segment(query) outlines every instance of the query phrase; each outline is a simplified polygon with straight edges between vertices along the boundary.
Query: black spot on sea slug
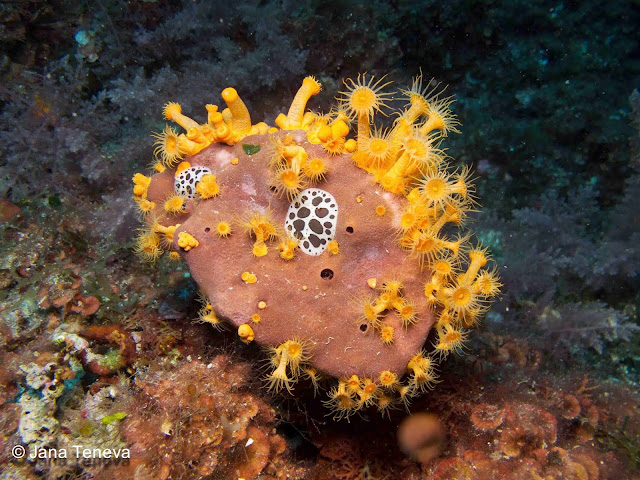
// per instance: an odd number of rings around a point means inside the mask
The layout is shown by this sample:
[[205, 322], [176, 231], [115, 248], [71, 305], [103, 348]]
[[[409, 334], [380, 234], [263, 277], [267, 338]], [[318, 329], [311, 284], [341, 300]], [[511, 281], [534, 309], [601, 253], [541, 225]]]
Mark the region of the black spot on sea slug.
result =
[[323, 230], [322, 224], [317, 220], [312, 218], [309, 222], [309, 228], [314, 232], [317, 234], [322, 234]]
[[305, 222], [302, 220], [298, 219], [293, 222], [294, 229], [296, 230], [296, 233], [300, 233], [301, 234], [305, 226]]
[[304, 207], [303, 207], [299, 209], [298, 213], [298, 217], [301, 218], [305, 218], [309, 216], [311, 212], [310, 211], [308, 208]]
[[314, 247], [317, 248], [321, 245], [321, 241], [319, 237], [314, 234], [310, 234], [312, 235], [309, 235], [309, 240]]

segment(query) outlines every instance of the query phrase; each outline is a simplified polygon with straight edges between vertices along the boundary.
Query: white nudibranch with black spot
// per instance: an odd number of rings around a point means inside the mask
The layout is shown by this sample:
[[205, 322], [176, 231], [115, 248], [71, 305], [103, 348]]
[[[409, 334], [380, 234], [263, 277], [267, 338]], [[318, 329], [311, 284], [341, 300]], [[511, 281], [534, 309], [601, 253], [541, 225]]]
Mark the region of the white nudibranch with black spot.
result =
[[311, 188], [301, 191], [292, 201], [286, 214], [285, 225], [286, 231], [290, 236], [299, 239], [299, 249], [308, 255], [317, 256], [324, 252], [330, 241], [334, 239], [336, 232], [338, 213], [338, 204], [334, 197], [327, 191], [316, 188]]
[[201, 180], [204, 175], [212, 174], [212, 172], [209, 168], [200, 166], [191, 166], [181, 171], [175, 176], [174, 187], [176, 194], [186, 199], [194, 200], [197, 196], [196, 191], [196, 186]]

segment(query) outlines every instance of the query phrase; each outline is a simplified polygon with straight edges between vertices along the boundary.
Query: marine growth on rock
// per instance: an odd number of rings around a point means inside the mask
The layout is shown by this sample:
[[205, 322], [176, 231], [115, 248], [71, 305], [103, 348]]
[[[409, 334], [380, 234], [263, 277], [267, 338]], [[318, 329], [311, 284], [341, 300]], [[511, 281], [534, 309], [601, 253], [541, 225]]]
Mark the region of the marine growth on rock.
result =
[[[184, 259], [204, 295], [200, 319], [213, 325], [232, 324], [243, 343], [258, 342], [270, 355], [270, 369], [265, 379], [268, 390], [293, 392], [299, 378], [309, 378], [316, 386], [319, 376], [337, 378], [324, 401], [336, 418], [346, 418], [364, 408], [377, 407], [382, 413], [433, 387], [437, 381], [436, 364], [452, 352], [460, 353], [469, 330], [478, 322], [501, 287], [487, 249], [474, 244], [464, 225], [468, 213], [478, 208], [469, 169], [453, 169], [442, 145], [449, 132], [458, 132], [459, 122], [450, 110], [453, 98], [445, 95], [443, 88], [418, 76], [408, 90], [389, 92], [390, 83], [362, 74], [355, 80], [348, 79], [335, 107], [326, 115], [305, 110], [310, 99], [322, 86], [312, 77], [305, 78], [286, 115], [280, 113], [273, 128], [262, 122], [254, 124], [244, 103], [232, 87], [221, 92], [227, 107], [220, 112], [217, 105], [206, 105], [208, 120], [202, 125], [183, 114], [179, 104], [167, 103], [163, 116], [183, 128], [182, 134], [170, 126], [156, 135], [156, 164], [153, 176], [134, 175], [134, 197], [145, 219], [135, 250], [151, 262], [166, 252], [172, 260]], [[387, 110], [392, 98], [405, 100], [404, 108], [392, 114], [391, 128], [375, 127], [374, 116]]]

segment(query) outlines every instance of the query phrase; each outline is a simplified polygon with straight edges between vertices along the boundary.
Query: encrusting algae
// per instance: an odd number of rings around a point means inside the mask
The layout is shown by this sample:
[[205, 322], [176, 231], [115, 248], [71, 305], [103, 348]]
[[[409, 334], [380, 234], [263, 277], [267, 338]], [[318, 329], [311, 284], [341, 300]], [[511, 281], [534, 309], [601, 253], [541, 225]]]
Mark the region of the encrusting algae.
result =
[[[180, 104], [167, 103], [163, 116], [183, 128], [181, 134], [169, 126], [156, 135], [155, 154], [161, 165], [152, 176], [134, 175], [134, 196], [145, 221], [136, 249], [145, 259], [154, 261], [166, 250], [171, 258], [184, 257], [204, 296], [201, 320], [219, 328], [222, 323], [234, 325], [242, 343], [257, 342], [266, 348], [271, 361], [266, 380], [268, 390], [293, 392], [299, 378], [311, 379], [316, 389], [319, 375], [338, 378], [324, 403], [338, 420], [374, 405], [384, 414], [397, 403], [407, 405], [412, 398], [437, 384], [436, 364], [451, 352], [460, 353], [470, 330], [484, 314], [502, 286], [487, 249], [470, 243], [470, 233], [462, 228], [468, 213], [478, 208], [469, 169], [453, 170], [441, 144], [450, 132], [458, 132], [459, 122], [450, 109], [453, 99], [438, 86], [423, 85], [422, 74], [401, 94], [407, 103], [387, 130], [375, 125], [375, 116], [389, 109], [389, 102], [397, 93], [387, 91], [391, 82], [364, 74], [346, 82], [336, 107], [326, 116], [306, 110], [308, 101], [322, 89], [314, 77], [305, 78], [288, 111], [276, 118], [277, 129], [262, 122], [253, 124], [248, 110], [233, 87], [221, 92], [227, 108], [207, 104], [208, 122], [200, 124], [183, 114]], [[432, 345], [426, 340], [433, 329], [435, 333]]]

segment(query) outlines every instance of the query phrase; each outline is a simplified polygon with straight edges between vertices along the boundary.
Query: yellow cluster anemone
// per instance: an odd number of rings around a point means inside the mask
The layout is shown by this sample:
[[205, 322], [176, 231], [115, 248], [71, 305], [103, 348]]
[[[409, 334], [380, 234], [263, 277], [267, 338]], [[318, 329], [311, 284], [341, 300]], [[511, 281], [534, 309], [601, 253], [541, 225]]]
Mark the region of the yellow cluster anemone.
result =
[[276, 224], [271, 217], [271, 212], [268, 210], [264, 213], [257, 211], [247, 212], [244, 217], [239, 220], [240, 225], [244, 230], [255, 238], [255, 240], [252, 252], [255, 257], [261, 257], [267, 254], [268, 250], [266, 242], [272, 240], [279, 238], [279, 230]]
[[469, 250], [465, 255], [466, 259], [467, 269], [454, 275], [450, 274], [428, 283], [425, 292], [429, 289], [429, 295], [435, 297], [442, 308], [435, 326], [437, 337], [435, 348], [439, 355], [444, 356], [451, 352], [458, 352], [462, 347], [466, 334], [466, 330], [475, 325], [488, 309], [489, 304], [499, 292], [502, 285], [499, 281], [496, 269], [489, 270], [483, 269], [487, 264], [490, 258], [487, 249], [475, 247]]
[[196, 187], [196, 191], [202, 199], [207, 199], [215, 197], [220, 193], [220, 188], [217, 182], [217, 177], [211, 174], [205, 174], [198, 183]]
[[311, 97], [320, 93], [322, 87], [319, 81], [312, 76], [308, 76], [303, 81], [302, 85], [297, 92], [286, 116], [280, 113], [274, 122], [283, 130], [293, 130], [308, 127], [314, 116], [310, 111], [305, 113], [306, 105]]
[[272, 138], [272, 152], [269, 164], [271, 179], [271, 186], [276, 194], [280, 196], [286, 196], [287, 200], [292, 200], [298, 193], [310, 184], [315, 184], [323, 180], [328, 172], [328, 168], [324, 160], [318, 156], [310, 158], [305, 148], [299, 146], [291, 136], [287, 135], [281, 137]]
[[161, 243], [168, 248], [171, 247], [176, 229], [179, 225], [179, 224], [167, 226], [162, 225], [156, 221], [152, 227], [152, 231], [160, 236]]
[[198, 299], [202, 305], [202, 306], [198, 312], [198, 323], [205, 323], [211, 325], [214, 329], [218, 330], [222, 330], [224, 328], [224, 324], [222, 322], [218, 317], [215, 312], [213, 307], [204, 294], [200, 294]]
[[359, 77], [357, 82], [347, 81], [348, 91], [342, 93], [341, 99], [350, 113], [358, 118], [357, 150], [352, 157], [358, 166], [374, 174], [376, 179], [384, 189], [397, 194], [405, 195], [423, 175], [431, 174], [443, 170], [446, 156], [440, 146], [441, 139], [451, 132], [457, 132], [458, 121], [449, 108], [455, 99], [451, 97], [442, 97], [438, 89], [422, 89], [422, 74], [415, 79], [411, 89], [401, 91], [408, 98], [408, 105], [389, 130], [371, 129], [371, 123], [375, 113], [380, 111], [393, 94], [381, 92], [390, 82], [382, 84], [382, 79], [373, 84], [373, 79], [366, 80]]
[[287, 341], [275, 347], [269, 347], [268, 352], [273, 370], [267, 375], [266, 379], [268, 383], [268, 390], [278, 392], [284, 388], [291, 392], [293, 383], [297, 381], [305, 366], [311, 358], [311, 354], [308, 342], [296, 338]]
[[219, 237], [223, 238], [227, 238], [232, 232], [232, 227], [230, 223], [226, 221], [221, 221], [217, 223], [215, 232]]
[[397, 374], [390, 371], [383, 371], [377, 379], [365, 377], [361, 378], [357, 375], [339, 379], [337, 385], [332, 388], [328, 394], [329, 399], [323, 402], [325, 406], [331, 410], [334, 420], [347, 419], [364, 408], [375, 406], [384, 415], [396, 402], [396, 396], [401, 396], [407, 392], [408, 387], [400, 385]]
[[408, 371], [410, 372], [410, 378], [408, 386], [413, 392], [423, 392], [427, 389], [432, 388], [436, 381], [437, 377], [435, 370], [435, 363], [430, 355], [423, 351], [422, 351], [412, 357], [407, 366]]
[[164, 210], [168, 213], [173, 214], [184, 213], [186, 206], [185, 198], [177, 194], [172, 194], [165, 200], [164, 205]]
[[357, 139], [358, 149], [361, 149], [361, 142], [368, 138], [370, 133], [370, 123], [373, 118], [375, 112], [381, 112], [383, 107], [387, 107], [387, 102], [392, 99], [395, 92], [385, 92], [382, 90], [392, 82], [383, 83], [385, 78], [384, 76], [374, 83], [375, 77], [364, 74], [358, 75], [356, 82], [350, 78], [344, 81], [347, 90], [339, 93], [342, 96], [337, 98], [341, 103], [344, 109], [349, 113], [352, 118], [356, 118], [358, 123], [357, 132]]
[[299, 240], [293, 237], [287, 235], [283, 238], [278, 246], [280, 253], [280, 257], [286, 260], [293, 260], [294, 256], [299, 243]]
[[134, 249], [135, 253], [141, 256], [145, 260], [152, 262], [156, 260], [163, 252], [160, 246], [160, 238], [154, 231], [148, 231], [143, 229], [136, 239], [136, 244]]
[[423, 77], [421, 72], [414, 80], [410, 89], [401, 91], [405, 96], [409, 98], [410, 104], [402, 115], [409, 123], [413, 124], [418, 118], [422, 117], [425, 119], [420, 126], [421, 131], [428, 133], [434, 130], [441, 130], [445, 136], [451, 131], [460, 133], [457, 127], [461, 124], [456, 116], [452, 114], [450, 107], [455, 100], [453, 96], [445, 96], [446, 86], [441, 86], [441, 82], [437, 82], [432, 79], [423, 88]]
[[395, 280], [383, 282], [382, 287], [378, 296], [372, 299], [366, 299], [363, 305], [362, 314], [360, 320], [369, 324], [381, 333], [381, 337], [386, 344], [392, 343], [393, 339], [393, 328], [384, 324], [382, 320], [386, 313], [390, 311], [395, 311], [401, 321], [403, 326], [407, 327], [417, 322], [417, 319], [414, 304], [402, 295], [402, 283]]
[[238, 144], [245, 136], [268, 132], [269, 126], [263, 122], [252, 124], [249, 112], [236, 90], [232, 88], [227, 88], [222, 91], [222, 97], [227, 106], [221, 113], [217, 105], [206, 104], [207, 113], [207, 123], [201, 124], [183, 114], [180, 104], [173, 102], [167, 103], [164, 108], [164, 118], [177, 124], [186, 132], [178, 133], [172, 126], [165, 126], [164, 131], [152, 134], [156, 138], [154, 154], [159, 161], [167, 167], [172, 167], [177, 162], [186, 156], [194, 155], [214, 142], [221, 142], [231, 145]]

